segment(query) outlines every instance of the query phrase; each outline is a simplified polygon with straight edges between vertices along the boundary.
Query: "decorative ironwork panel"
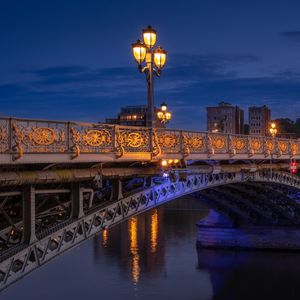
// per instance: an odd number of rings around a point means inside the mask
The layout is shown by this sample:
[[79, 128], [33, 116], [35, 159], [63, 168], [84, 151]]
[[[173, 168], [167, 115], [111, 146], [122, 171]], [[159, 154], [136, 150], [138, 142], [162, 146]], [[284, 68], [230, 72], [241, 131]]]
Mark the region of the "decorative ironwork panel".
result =
[[253, 152], [253, 154], [264, 154], [264, 138], [262, 137], [249, 137], [249, 148], [250, 152]]
[[248, 140], [247, 136], [239, 135], [230, 135], [231, 142], [231, 146], [233, 150], [234, 150], [236, 154], [243, 154], [248, 153]]
[[211, 145], [214, 152], [215, 153], [228, 153], [228, 135], [224, 135], [212, 133], [209, 133], [208, 135], [208, 139], [210, 139]]
[[180, 131], [159, 129], [161, 130], [157, 130], [157, 136], [159, 145], [161, 149], [162, 153], [181, 153], [183, 148], [183, 138], [181, 137], [181, 133]]
[[189, 132], [183, 132], [184, 140], [186, 145], [191, 153], [206, 153], [207, 151], [206, 135], [205, 133]]
[[129, 152], [150, 152], [150, 130], [146, 128], [132, 127], [117, 127], [118, 137], [117, 136], [119, 146], [121, 147], [124, 152], [124, 153]]
[[70, 126], [70, 132], [71, 150], [78, 153], [100, 153], [113, 152], [114, 150], [113, 136], [114, 136], [113, 126], [108, 126], [96, 124], [87, 124], [89, 125], [72, 123], [68, 126]]
[[67, 127], [66, 123], [51, 122], [43, 121], [22, 120], [18, 119], [19, 120], [12, 120], [12, 127], [13, 149], [17, 150], [21, 157], [25, 153], [59, 153], [67, 151]]
[[271, 138], [266, 138], [265, 143], [265, 149], [266, 153], [268, 153], [272, 154], [276, 153], [276, 140]]
[[295, 141], [291, 141], [290, 144], [291, 153], [292, 155], [296, 155], [299, 154], [300, 150], [299, 143], [296, 139]]
[[0, 153], [11, 153], [13, 160], [17, 160], [25, 154], [34, 153], [71, 153], [70, 161], [83, 153], [115, 153], [115, 158], [120, 158], [126, 153], [152, 153], [152, 158], [165, 154], [181, 154], [183, 158], [187, 157], [192, 153], [206, 154], [211, 157], [216, 154], [227, 154], [230, 159], [237, 154], [245, 154], [246, 159], [258, 154], [266, 157], [275, 154], [279, 157], [283, 155], [300, 156], [300, 141], [293, 139], [284, 139], [259, 136], [253, 136], [200, 132], [173, 130], [161, 128], [151, 129], [144, 127], [121, 126], [117, 125], [51, 121], [39, 120], [0, 118]]
[[290, 144], [288, 140], [281, 139], [277, 139], [277, 143], [278, 151], [282, 154], [289, 154], [290, 148]]
[[0, 153], [7, 153], [9, 150], [9, 120], [7, 119], [0, 119]]

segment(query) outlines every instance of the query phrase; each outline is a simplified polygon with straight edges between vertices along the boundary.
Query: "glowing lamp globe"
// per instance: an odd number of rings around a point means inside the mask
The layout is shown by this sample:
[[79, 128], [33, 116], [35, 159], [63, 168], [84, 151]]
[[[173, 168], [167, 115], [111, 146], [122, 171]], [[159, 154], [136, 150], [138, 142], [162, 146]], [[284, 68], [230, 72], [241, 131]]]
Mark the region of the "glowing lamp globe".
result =
[[146, 46], [138, 39], [136, 43], [132, 44], [132, 47], [133, 55], [136, 61], [139, 65], [145, 60], [146, 54]]
[[167, 110], [167, 106], [165, 102], [164, 101], [161, 105], [161, 111], [165, 112]]
[[167, 164], [167, 160], [162, 160], [161, 162], [161, 166], [165, 167], [166, 165], [167, 167], [168, 162]]
[[150, 25], [145, 29], [143, 31], [143, 37], [144, 43], [148, 48], [152, 48], [155, 44], [156, 42], [157, 34], [156, 30], [154, 30]]
[[168, 112], [166, 114], [166, 120], [170, 120], [171, 118], [171, 114], [172, 113]]
[[163, 113], [160, 111], [158, 112], [157, 113], [157, 117], [160, 119], [164, 118], [163, 117]]
[[158, 69], [162, 69], [164, 66], [166, 62], [166, 55], [168, 53], [159, 46], [154, 50], [154, 62], [156, 66]]

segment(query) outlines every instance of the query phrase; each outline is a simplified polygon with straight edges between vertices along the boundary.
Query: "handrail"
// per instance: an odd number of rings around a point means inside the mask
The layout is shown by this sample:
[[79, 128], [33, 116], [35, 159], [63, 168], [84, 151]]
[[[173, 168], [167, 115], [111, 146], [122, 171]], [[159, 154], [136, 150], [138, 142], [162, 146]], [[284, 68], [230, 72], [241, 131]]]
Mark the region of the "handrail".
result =
[[83, 154], [115, 154], [115, 159], [119, 159], [125, 155], [141, 153], [150, 154], [152, 159], [169, 154], [187, 157], [192, 154], [203, 154], [210, 158], [217, 154], [225, 154], [230, 158], [242, 154], [246, 157], [261, 156], [276, 159], [283, 156], [292, 158], [300, 155], [300, 139], [271, 138], [273, 137], [232, 134], [190, 131], [164, 128], [154, 128], [116, 125], [101, 123], [93, 123], [70, 121], [42, 120], [19, 118], [0, 117], [0, 164], [2, 154], [9, 154], [12, 161], [16, 161], [25, 155], [36, 154], [69, 154], [71, 160]]

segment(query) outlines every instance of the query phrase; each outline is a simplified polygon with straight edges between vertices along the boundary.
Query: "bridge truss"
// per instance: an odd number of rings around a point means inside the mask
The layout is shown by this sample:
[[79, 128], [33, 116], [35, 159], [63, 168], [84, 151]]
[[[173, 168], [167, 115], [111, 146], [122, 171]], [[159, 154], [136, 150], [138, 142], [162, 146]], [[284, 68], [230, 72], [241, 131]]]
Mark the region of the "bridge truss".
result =
[[300, 178], [285, 172], [274, 172], [260, 171], [258, 172], [233, 172], [214, 174], [196, 174], [187, 176], [184, 181], [176, 180], [175, 181], [167, 180], [159, 184], [154, 184], [139, 191], [108, 204], [105, 204], [93, 207], [84, 214], [80, 208], [77, 212], [77, 219], [70, 218], [56, 226], [39, 233], [37, 238], [29, 242], [29, 244], [24, 243], [11, 249], [1, 257], [0, 268], [0, 289], [3, 289], [20, 278], [48, 262], [59, 255], [98, 233], [127, 219], [133, 216], [144, 212], [174, 199], [185, 195], [225, 185], [231, 185], [239, 183], [256, 182], [278, 184], [283, 185], [297, 189], [300, 189]]

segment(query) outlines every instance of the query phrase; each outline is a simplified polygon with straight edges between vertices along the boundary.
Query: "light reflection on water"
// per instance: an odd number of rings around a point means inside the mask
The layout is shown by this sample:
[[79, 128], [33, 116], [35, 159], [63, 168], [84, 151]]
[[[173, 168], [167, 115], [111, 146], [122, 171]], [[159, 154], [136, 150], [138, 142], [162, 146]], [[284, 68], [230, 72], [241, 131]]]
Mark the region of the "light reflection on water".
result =
[[97, 298], [116, 299], [150, 299], [161, 300], [170, 299], [205, 300], [236, 299], [240, 300], [269, 299], [300, 299], [299, 275], [300, 271], [300, 255], [296, 252], [265, 252], [210, 250], [196, 250], [196, 228], [195, 223], [207, 213], [202, 210], [170, 210], [160, 207], [145, 214], [132, 218], [126, 222], [103, 232], [99, 235], [60, 257], [21, 280], [0, 294], [1, 300], [29, 299], [34, 300], [52, 300], [69, 299], [76, 300]]
[[108, 241], [108, 230], [106, 229], [105, 228], [102, 232], [102, 243], [103, 247], [107, 247]]
[[140, 261], [138, 243], [138, 234], [137, 217], [133, 217], [129, 220], [128, 225], [128, 233], [130, 240], [130, 250], [132, 257], [132, 278], [135, 286], [138, 283], [140, 274], [140, 267], [139, 265]]
[[158, 213], [157, 209], [154, 209], [151, 216], [151, 251], [154, 255], [156, 252], [158, 241]]

